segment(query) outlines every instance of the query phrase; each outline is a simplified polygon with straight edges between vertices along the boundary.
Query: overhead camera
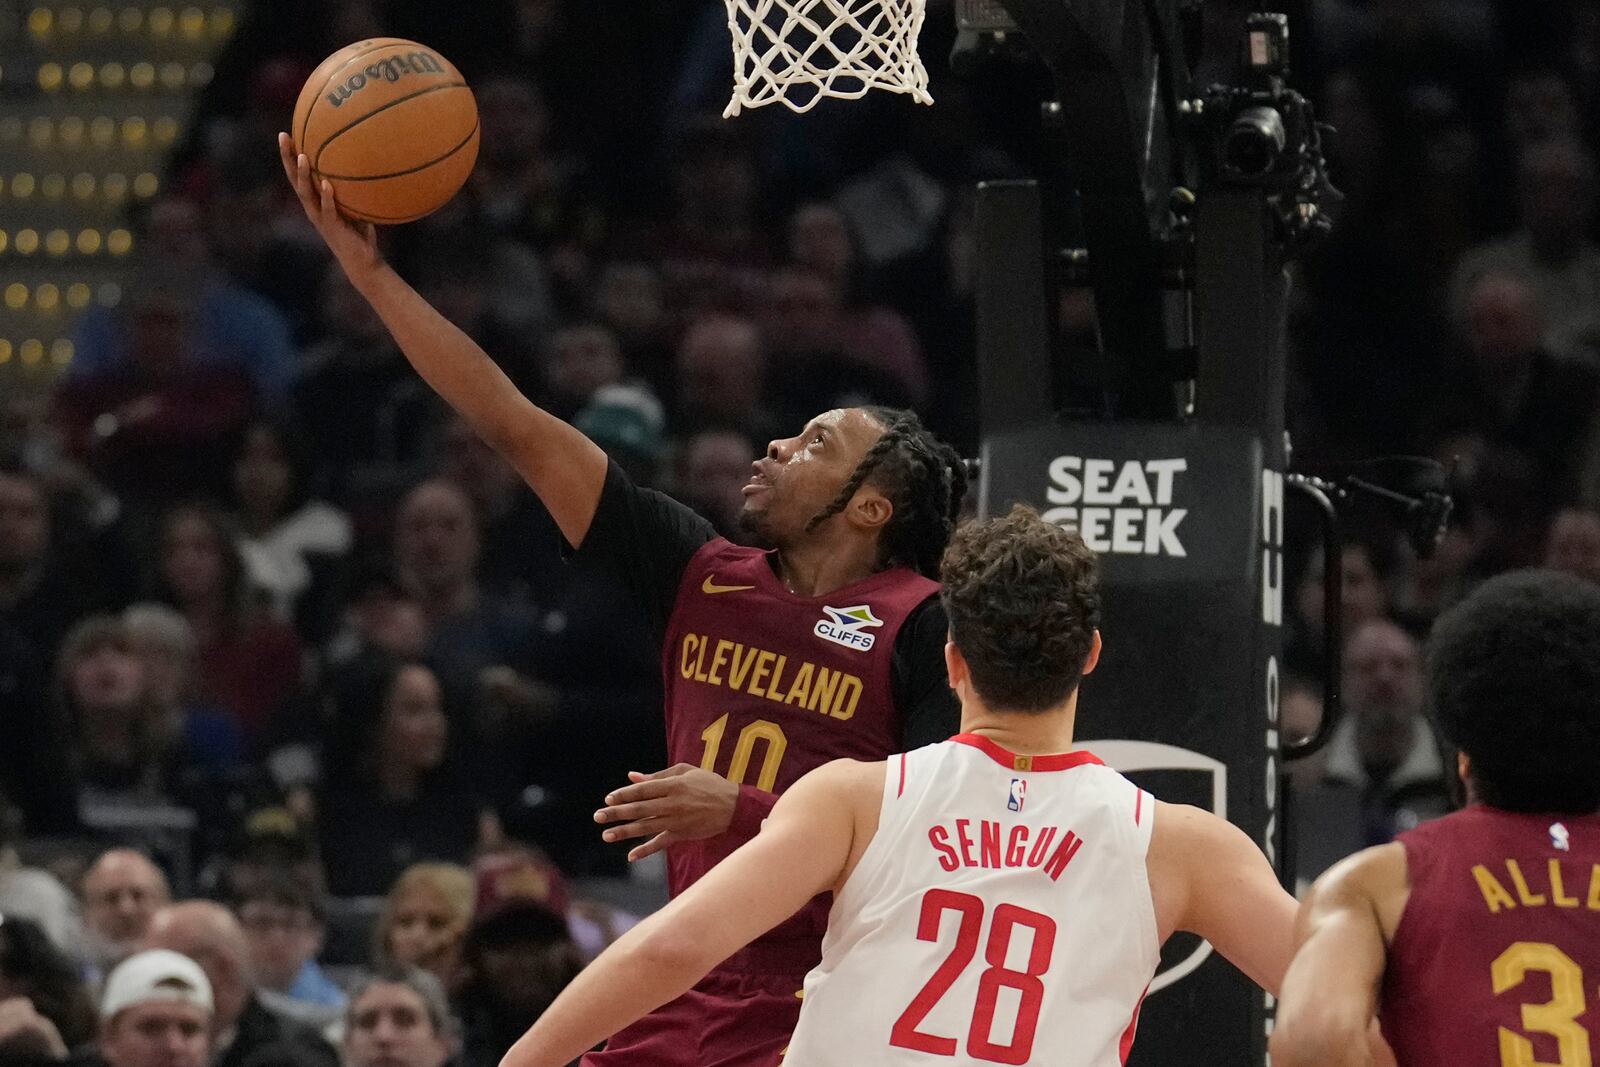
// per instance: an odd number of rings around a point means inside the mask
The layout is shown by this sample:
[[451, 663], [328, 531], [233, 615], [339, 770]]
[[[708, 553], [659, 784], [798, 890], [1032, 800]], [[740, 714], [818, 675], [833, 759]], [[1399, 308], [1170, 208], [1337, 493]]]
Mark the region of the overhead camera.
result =
[[1289, 54], [1287, 17], [1280, 13], [1256, 13], [1247, 17], [1244, 39], [1244, 86], [1213, 86], [1207, 91], [1201, 110], [1211, 130], [1215, 166], [1222, 178], [1259, 183], [1295, 170], [1304, 151], [1315, 143], [1317, 133], [1308, 102], [1285, 84]]
[[1317, 122], [1311, 103], [1285, 83], [1289, 68], [1289, 35], [1287, 17], [1280, 13], [1256, 13], [1247, 17], [1243, 42], [1243, 85], [1213, 86], [1186, 110], [1200, 121], [1210, 146], [1208, 165], [1215, 179], [1228, 184], [1260, 186], [1271, 191], [1289, 245], [1301, 245], [1325, 233], [1330, 225], [1322, 211], [1323, 201], [1339, 197], [1329, 180], [1321, 146], [1324, 127]]

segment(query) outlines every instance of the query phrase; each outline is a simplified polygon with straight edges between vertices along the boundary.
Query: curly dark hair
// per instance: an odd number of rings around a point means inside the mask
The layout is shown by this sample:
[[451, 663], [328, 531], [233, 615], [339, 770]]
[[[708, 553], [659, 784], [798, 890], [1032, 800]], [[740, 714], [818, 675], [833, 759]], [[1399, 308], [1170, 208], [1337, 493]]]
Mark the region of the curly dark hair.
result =
[[1427, 657], [1427, 687], [1432, 714], [1443, 736], [1471, 758], [1470, 774], [1478, 800], [1511, 811], [1586, 814], [1600, 810], [1600, 597], [1600, 586], [1552, 571], [1528, 570], [1505, 574], [1484, 583], [1436, 622]]
[[866, 453], [830, 503], [807, 522], [808, 533], [844, 509], [863, 484], [869, 482], [885, 494], [892, 506], [892, 516], [880, 534], [880, 566], [905, 566], [933, 578], [958, 517], [967, 486], [966, 465], [958, 453], [928, 430], [914, 412], [875, 405], [859, 409], [884, 428], [883, 434]]
[[969, 523], [958, 529], [942, 557], [942, 598], [950, 623], [952, 639], [970, 667], [973, 687], [991, 710], [1040, 713], [1058, 706], [1075, 691], [1090, 653], [1101, 615], [1097, 559], [1078, 534], [1043, 520], [1033, 509], [1016, 504], [1007, 516]]

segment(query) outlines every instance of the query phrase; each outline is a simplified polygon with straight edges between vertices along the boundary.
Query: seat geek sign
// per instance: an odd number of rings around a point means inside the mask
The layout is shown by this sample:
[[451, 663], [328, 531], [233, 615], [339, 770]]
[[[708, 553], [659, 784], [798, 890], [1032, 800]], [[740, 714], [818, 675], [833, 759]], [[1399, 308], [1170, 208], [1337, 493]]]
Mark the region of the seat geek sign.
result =
[[1260, 444], [1250, 434], [1225, 428], [1149, 424], [1081, 424], [1048, 422], [994, 435], [984, 442], [983, 493], [986, 514], [1001, 514], [1013, 501], [1031, 505], [1047, 520], [1076, 530], [1101, 558], [1107, 579], [1192, 582], [1236, 579], [1249, 572], [1255, 528], [1253, 506], [1259, 490]]
[[1097, 553], [1183, 556], [1187, 554], [1177, 531], [1187, 514], [1187, 509], [1173, 506], [1175, 480], [1188, 469], [1186, 457], [1145, 460], [1123, 460], [1065, 455], [1055, 457], [1048, 465], [1049, 484], [1043, 493], [1049, 506], [1042, 515], [1048, 521], [1077, 529], [1087, 545]]

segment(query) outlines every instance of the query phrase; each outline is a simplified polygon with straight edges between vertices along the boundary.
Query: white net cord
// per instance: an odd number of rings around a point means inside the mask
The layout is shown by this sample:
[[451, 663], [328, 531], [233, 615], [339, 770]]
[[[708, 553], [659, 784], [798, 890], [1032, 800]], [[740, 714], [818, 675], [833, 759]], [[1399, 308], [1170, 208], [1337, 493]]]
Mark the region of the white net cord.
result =
[[725, 0], [733, 43], [734, 89], [723, 117], [736, 116], [744, 109], [780, 102], [797, 112], [807, 112], [825, 97], [857, 99], [873, 88], [908, 94], [919, 103], [932, 104], [926, 71], [916, 48], [925, 13], [925, 0]]

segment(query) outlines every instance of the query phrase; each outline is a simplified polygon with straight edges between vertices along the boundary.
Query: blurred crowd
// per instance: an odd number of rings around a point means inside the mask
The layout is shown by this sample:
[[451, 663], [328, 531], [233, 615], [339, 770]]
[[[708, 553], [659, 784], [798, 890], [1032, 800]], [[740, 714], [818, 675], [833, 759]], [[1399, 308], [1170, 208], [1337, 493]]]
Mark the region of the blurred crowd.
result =
[[[273, 145], [305, 76], [326, 53], [364, 35], [428, 40], [466, 72], [481, 108], [483, 154], [465, 192], [437, 216], [383, 235], [384, 254], [541, 405], [585, 430], [639, 481], [679, 496], [734, 539], [740, 487], [764, 442], [828, 407], [869, 401], [909, 407], [969, 455], [976, 447], [971, 201], [975, 179], [1030, 174], [1038, 165], [1027, 79], [1003, 70], [961, 82], [944, 70], [953, 20], [934, 0], [923, 50], [933, 68], [935, 109], [884, 96], [800, 116], [769, 108], [726, 124], [718, 116], [729, 83], [725, 8], [714, 0], [637, 0], [626, 15], [574, 0], [477, 0], [472, 20], [426, 0], [275, 0], [255, 5], [226, 53], [159, 196], [134, 218], [142, 257], [120, 304], [83, 319], [72, 365], [49, 397], [5, 397], [0, 448], [0, 1053], [138, 1067], [144, 1062], [95, 1021], [107, 1005], [210, 1020], [193, 1064], [360, 1064], [489, 1067], [563, 984], [633, 917], [577, 890], [606, 877], [651, 886], [596, 834], [591, 811], [629, 772], [664, 766], [657, 663], [643, 621], [609, 577], [563, 561], [560, 534], [514, 473], [431, 394], [326, 255], [283, 179]], [[1342, 552], [1345, 719], [1321, 754], [1290, 767], [1297, 878], [1452, 806], [1454, 772], [1422, 709], [1421, 648], [1432, 619], [1484, 576], [1541, 562], [1600, 582], [1600, 282], [1593, 116], [1600, 115], [1600, 6], [1487, 0], [1317, 0], [1298, 13], [1299, 83], [1339, 131], [1328, 147], [1341, 202], [1334, 236], [1295, 267], [1290, 418], [1298, 467], [1331, 470], [1379, 454], [1429, 455], [1449, 465], [1458, 506], [1441, 546], [1425, 559], [1383, 514], [1360, 515]], [[1281, 711], [1290, 737], [1313, 731], [1322, 711], [1322, 554], [1307, 524], [1291, 527], [1291, 627]], [[1216, 4], [1224, 51], [1245, 8]], [[185, 971], [158, 948], [197, 961], [204, 981]]]

